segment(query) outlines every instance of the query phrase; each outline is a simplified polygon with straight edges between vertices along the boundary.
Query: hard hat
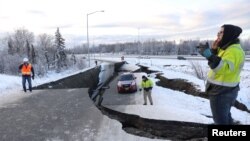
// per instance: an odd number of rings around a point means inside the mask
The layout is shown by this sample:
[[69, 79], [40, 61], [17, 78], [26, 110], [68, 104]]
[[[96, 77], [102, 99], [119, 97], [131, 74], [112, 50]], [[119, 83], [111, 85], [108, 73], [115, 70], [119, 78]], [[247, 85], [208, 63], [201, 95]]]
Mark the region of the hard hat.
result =
[[23, 61], [24, 62], [28, 62], [29, 61], [28, 58], [24, 58]]

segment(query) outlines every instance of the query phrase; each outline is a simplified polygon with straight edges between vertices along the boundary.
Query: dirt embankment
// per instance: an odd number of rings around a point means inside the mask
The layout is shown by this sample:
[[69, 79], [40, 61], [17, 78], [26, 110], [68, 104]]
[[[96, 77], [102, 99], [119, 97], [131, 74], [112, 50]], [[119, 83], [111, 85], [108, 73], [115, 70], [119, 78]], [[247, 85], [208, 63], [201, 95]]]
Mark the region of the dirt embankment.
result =
[[[188, 80], [180, 79], [169, 79], [164, 77], [159, 74], [155, 77], [159, 79], [159, 81], [155, 83], [159, 86], [163, 86], [162, 87], [170, 89], [175, 90], [181, 91], [189, 95], [198, 96], [204, 98], [209, 99], [209, 95], [208, 95], [200, 90], [196, 88], [195, 84], [192, 83], [187, 81]], [[250, 109], [247, 108], [247, 106], [240, 102], [236, 100], [235, 104], [233, 105], [238, 109], [250, 113]]]
[[128, 114], [119, 112], [102, 106], [99, 107], [99, 108], [103, 114], [108, 116], [109, 118], [114, 119], [119, 121], [122, 125], [123, 130], [127, 132], [128, 133], [149, 138], [156, 139], [161, 139], [180, 140], [207, 140], [207, 124], [189, 122], [177, 121], [163, 120], [159, 120], [143, 118], [137, 115]]

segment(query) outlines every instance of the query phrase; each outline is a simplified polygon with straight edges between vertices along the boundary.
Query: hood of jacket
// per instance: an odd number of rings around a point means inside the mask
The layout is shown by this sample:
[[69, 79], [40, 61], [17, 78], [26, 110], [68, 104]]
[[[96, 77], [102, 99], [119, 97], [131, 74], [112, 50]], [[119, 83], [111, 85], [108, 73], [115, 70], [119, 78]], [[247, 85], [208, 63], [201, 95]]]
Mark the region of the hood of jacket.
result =
[[223, 36], [221, 42], [220, 41], [219, 45], [222, 49], [226, 49], [229, 45], [236, 43], [240, 42], [239, 41], [239, 39], [238, 38], [242, 31], [243, 30], [239, 27], [234, 25], [226, 24], [222, 26], [224, 29]]

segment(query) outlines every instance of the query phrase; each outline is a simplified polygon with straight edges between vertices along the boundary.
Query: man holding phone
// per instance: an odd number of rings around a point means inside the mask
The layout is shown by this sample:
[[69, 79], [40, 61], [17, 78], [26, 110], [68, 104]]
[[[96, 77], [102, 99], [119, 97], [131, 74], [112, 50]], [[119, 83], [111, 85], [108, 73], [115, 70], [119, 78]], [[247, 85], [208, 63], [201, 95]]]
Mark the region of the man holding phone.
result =
[[240, 27], [234, 25], [226, 24], [220, 27], [221, 28], [217, 35], [217, 39], [213, 43], [210, 49], [208, 43], [204, 44], [205, 45], [201, 44], [197, 47], [200, 54], [208, 59], [208, 64], [210, 68], [207, 78], [206, 88], [206, 92], [210, 98], [210, 106], [213, 118], [215, 124], [222, 124], [224, 125], [229, 124], [233, 124], [233, 120], [230, 111], [232, 106], [233, 106], [238, 94], [239, 88], [240, 78], [240, 74], [244, 64], [245, 58], [245, 54], [240, 44], [240, 40], [238, 38], [242, 31]]

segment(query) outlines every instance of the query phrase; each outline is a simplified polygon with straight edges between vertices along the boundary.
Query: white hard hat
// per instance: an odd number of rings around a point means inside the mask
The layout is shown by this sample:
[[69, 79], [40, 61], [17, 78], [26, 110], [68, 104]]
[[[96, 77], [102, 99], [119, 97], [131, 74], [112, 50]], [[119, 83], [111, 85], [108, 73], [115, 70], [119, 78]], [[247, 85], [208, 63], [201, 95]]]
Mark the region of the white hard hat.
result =
[[28, 62], [29, 61], [28, 58], [24, 58], [23, 61], [24, 62]]

